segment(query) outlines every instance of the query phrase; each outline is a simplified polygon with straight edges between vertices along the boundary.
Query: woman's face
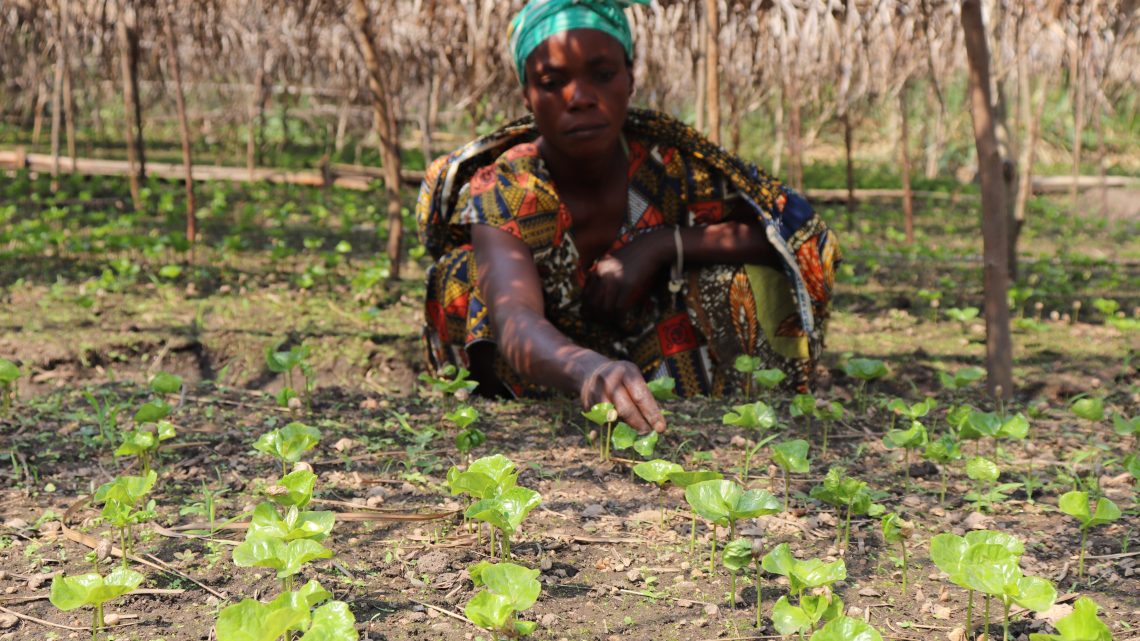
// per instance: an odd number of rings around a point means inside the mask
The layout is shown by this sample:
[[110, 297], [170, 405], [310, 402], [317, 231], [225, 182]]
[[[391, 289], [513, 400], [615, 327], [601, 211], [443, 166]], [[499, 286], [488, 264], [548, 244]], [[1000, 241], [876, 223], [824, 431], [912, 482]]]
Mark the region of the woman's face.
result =
[[547, 39], [532, 52], [526, 61], [524, 99], [529, 110], [533, 113], [538, 130], [548, 144], [567, 156], [581, 159], [598, 158], [614, 149], [625, 121], [633, 85], [633, 81], [623, 48], [617, 40], [604, 32], [592, 29], [577, 29], [559, 33]]

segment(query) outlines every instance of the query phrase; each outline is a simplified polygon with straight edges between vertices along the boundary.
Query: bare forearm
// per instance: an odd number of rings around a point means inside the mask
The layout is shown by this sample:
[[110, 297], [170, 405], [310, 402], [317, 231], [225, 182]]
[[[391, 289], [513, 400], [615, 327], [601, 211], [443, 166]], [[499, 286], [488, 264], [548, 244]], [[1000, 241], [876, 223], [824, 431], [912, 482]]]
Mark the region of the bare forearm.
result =
[[[778, 258], [761, 223], [748, 223], [733, 221], [684, 228], [680, 229], [685, 264], [753, 264], [778, 265]], [[676, 249], [672, 228], [661, 228], [646, 235], [645, 240], [649, 256], [660, 265], [672, 265], [676, 259]]]
[[520, 375], [539, 384], [555, 388], [575, 396], [579, 394], [583, 382], [598, 367], [609, 360], [598, 353], [575, 344], [544, 318], [536, 315], [530, 310], [499, 301], [499, 305], [493, 305], [492, 322], [500, 350], [507, 361]]

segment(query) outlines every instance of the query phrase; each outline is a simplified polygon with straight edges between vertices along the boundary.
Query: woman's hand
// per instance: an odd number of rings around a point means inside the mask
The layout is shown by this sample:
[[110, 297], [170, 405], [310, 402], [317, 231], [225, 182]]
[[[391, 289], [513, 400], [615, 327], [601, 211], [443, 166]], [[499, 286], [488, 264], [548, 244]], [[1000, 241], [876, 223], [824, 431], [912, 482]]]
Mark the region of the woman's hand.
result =
[[599, 258], [587, 278], [583, 291], [583, 300], [586, 308], [601, 318], [612, 317], [614, 313], [627, 313], [642, 299], [661, 270], [672, 258], [674, 252], [671, 228], [663, 228], [642, 235], [617, 251]]
[[665, 420], [655, 399], [647, 386], [641, 373], [635, 365], [627, 361], [613, 361], [607, 360], [592, 370], [581, 385], [581, 398], [584, 409], [588, 409], [597, 403], [606, 402], [612, 403], [620, 418], [640, 433], [646, 433], [650, 431], [663, 432], [666, 426]]

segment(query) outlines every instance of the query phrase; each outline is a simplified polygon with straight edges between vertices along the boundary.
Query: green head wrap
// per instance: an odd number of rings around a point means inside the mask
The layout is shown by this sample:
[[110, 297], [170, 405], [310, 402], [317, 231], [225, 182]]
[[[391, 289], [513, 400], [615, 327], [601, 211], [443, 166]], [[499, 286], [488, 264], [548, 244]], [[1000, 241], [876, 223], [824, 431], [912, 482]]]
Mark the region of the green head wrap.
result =
[[630, 27], [624, 13], [625, 8], [634, 4], [649, 4], [650, 0], [530, 0], [511, 22], [508, 32], [509, 45], [520, 83], [524, 83], [525, 71], [525, 62], [530, 53], [549, 37], [568, 30], [585, 28], [603, 31], [618, 40], [624, 49], [628, 59], [632, 59], [633, 49]]

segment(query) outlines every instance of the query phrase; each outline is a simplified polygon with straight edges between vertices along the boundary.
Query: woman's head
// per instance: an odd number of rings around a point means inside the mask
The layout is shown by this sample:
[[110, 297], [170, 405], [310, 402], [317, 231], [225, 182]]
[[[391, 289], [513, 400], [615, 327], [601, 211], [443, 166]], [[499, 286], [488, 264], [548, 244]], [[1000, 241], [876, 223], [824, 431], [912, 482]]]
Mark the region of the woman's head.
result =
[[631, 65], [633, 40], [622, 8], [631, 3], [625, 0], [533, 0], [513, 19], [509, 35], [511, 48], [527, 107], [534, 115], [538, 130], [547, 142], [569, 156], [588, 158], [612, 149], [620, 135], [633, 86]]

